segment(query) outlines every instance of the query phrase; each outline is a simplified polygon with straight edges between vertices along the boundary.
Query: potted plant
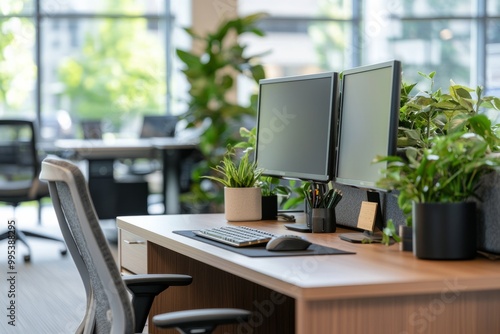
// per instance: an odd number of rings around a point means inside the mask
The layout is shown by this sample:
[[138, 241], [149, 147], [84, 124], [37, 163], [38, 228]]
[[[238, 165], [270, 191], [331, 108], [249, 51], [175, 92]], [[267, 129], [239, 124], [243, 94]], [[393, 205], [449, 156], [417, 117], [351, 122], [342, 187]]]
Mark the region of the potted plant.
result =
[[458, 132], [432, 138], [429, 143], [431, 147], [421, 151], [410, 149], [405, 159], [401, 157], [391, 157], [380, 159], [388, 161], [387, 176], [380, 181], [381, 185], [399, 191], [399, 202], [405, 205], [410, 202], [412, 206], [413, 244], [413, 251], [417, 257], [429, 259], [469, 259], [474, 257], [476, 253], [476, 207], [473, 199], [476, 195], [482, 176], [492, 171], [495, 167], [500, 165], [500, 160], [498, 156], [491, 154], [489, 145], [483, 137], [477, 134], [468, 132]]
[[260, 220], [262, 216], [261, 188], [257, 184], [262, 171], [257, 168], [255, 162], [250, 159], [248, 151], [244, 152], [238, 162], [236, 153], [234, 148], [229, 147], [220, 164], [212, 169], [221, 176], [212, 175], [203, 177], [218, 182], [224, 186], [224, 206], [225, 218], [229, 221], [245, 221]]
[[284, 198], [288, 198], [291, 191], [289, 187], [285, 185], [281, 184], [279, 179], [274, 177], [268, 176], [261, 176], [258, 182], [262, 195], [262, 220], [273, 220], [277, 219], [279, 203], [278, 196], [279, 195], [283, 196]]
[[[456, 132], [463, 131], [478, 133], [486, 139], [493, 151], [498, 151], [500, 141], [495, 132], [496, 126], [487, 120], [483, 116], [477, 117], [482, 109], [484, 113], [492, 111], [495, 118], [494, 112], [500, 110], [500, 99], [492, 96], [483, 96], [483, 91], [481, 87], [474, 89], [450, 81], [449, 93], [444, 93], [441, 88], [434, 89], [434, 81], [435, 71], [428, 74], [419, 72], [420, 75], [430, 82], [430, 89], [420, 91], [412, 96], [412, 91], [417, 85], [416, 83], [410, 84], [402, 83], [399, 122], [398, 145], [398, 155], [405, 156], [407, 150], [419, 151], [429, 147], [431, 138]], [[403, 200], [398, 204], [407, 218], [406, 222], [411, 228], [411, 204]], [[391, 224], [388, 233], [394, 235], [395, 228]]]
[[[457, 207], [463, 208], [468, 207], [469, 221], [475, 221], [475, 210], [472, 201], [476, 196], [482, 176], [492, 171], [499, 163], [498, 159], [492, 152], [498, 151], [500, 140], [495, 133], [496, 127], [480, 109], [488, 109], [499, 110], [500, 100], [494, 97], [483, 97], [481, 86], [474, 89], [451, 82], [449, 94], [443, 93], [441, 89], [433, 90], [432, 86], [435, 73], [420, 74], [431, 81], [431, 90], [420, 92], [411, 98], [410, 93], [415, 85], [403, 85], [401, 94], [400, 129], [398, 145], [401, 150], [399, 156], [389, 157], [379, 157], [374, 161], [387, 161], [388, 165], [385, 176], [379, 181], [379, 185], [388, 189], [396, 190], [398, 204], [406, 218], [406, 225], [413, 228], [414, 253], [420, 258], [469, 258], [475, 255], [475, 237], [476, 225], [468, 226], [470, 246], [459, 246], [463, 250], [453, 254], [433, 253], [436, 247], [450, 245], [444, 240], [460, 231], [457, 224], [446, 226], [445, 218], [447, 214], [439, 218], [440, 222], [431, 223], [432, 218], [426, 215], [423, 222], [420, 218], [431, 208], [429, 212], [433, 215], [442, 211], [436, 207], [452, 207], [451, 213], [457, 213]], [[384, 239], [387, 244], [392, 237], [399, 242], [394, 226], [390, 220], [384, 232]], [[423, 228], [429, 226], [433, 229], [430, 236], [422, 237]], [[445, 230], [445, 236], [439, 234]], [[464, 212], [460, 217], [466, 217]], [[475, 93], [475, 99], [471, 93]]]

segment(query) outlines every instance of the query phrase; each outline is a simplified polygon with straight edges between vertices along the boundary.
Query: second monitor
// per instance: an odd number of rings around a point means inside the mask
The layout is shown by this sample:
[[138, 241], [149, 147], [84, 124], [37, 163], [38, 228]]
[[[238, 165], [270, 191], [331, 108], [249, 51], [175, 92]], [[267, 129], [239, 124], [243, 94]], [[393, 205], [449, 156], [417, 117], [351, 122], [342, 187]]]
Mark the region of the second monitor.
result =
[[257, 125], [256, 153], [255, 158], [259, 167], [263, 169], [265, 175], [324, 183], [328, 182], [333, 178], [334, 166], [336, 112], [338, 107], [338, 75], [335, 71], [317, 74], [286, 77], [282, 78], [264, 79], [259, 82], [259, 95]]
[[381, 164], [374, 164], [373, 161], [376, 156], [384, 156], [396, 154], [401, 82], [401, 65], [399, 61], [390, 61], [377, 64], [350, 69], [343, 72], [340, 115], [339, 120], [339, 136], [336, 173], [335, 182], [363, 189], [367, 191], [368, 202], [377, 202], [376, 225], [381, 231], [383, 227], [383, 218], [380, 208], [379, 193], [381, 189], [377, 186], [377, 182], [381, 177], [380, 170], [386, 167]]

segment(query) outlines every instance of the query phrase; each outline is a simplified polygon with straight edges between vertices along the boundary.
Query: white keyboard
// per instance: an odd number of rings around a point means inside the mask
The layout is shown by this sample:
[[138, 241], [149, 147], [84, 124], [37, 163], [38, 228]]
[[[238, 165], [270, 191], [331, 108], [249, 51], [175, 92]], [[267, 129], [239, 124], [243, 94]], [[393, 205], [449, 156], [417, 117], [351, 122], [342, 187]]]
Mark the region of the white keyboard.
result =
[[225, 226], [223, 227], [219, 227], [193, 231], [196, 235], [213, 240], [236, 247], [242, 247], [263, 244], [265, 244], [276, 235], [263, 231], [245, 226]]

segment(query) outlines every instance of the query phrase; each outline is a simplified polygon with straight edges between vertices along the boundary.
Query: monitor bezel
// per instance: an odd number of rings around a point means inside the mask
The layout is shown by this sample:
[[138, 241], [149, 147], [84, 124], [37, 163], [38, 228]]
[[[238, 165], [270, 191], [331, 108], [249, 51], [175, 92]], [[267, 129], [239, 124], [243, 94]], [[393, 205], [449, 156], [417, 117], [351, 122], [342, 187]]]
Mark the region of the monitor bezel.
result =
[[[345, 77], [371, 71], [389, 68], [392, 69], [391, 107], [389, 123], [389, 132], [386, 155], [395, 155], [397, 148], [397, 138], [400, 108], [401, 78], [401, 62], [397, 60], [383, 62], [354, 68], [343, 71], [341, 83], [340, 106], [338, 118], [337, 139], [337, 148], [335, 168], [335, 176], [333, 181], [339, 184], [345, 185], [368, 190], [387, 192], [388, 190], [381, 187], [377, 186], [375, 182], [364, 180], [358, 180], [345, 178], [338, 175], [341, 151], [342, 129], [342, 122], [344, 98]], [[382, 163], [380, 168], [383, 169]]]
[[325, 161], [325, 174], [316, 174], [292, 171], [274, 170], [264, 169], [262, 175], [275, 177], [285, 179], [289, 179], [307, 181], [321, 183], [327, 183], [334, 179], [335, 173], [335, 158], [337, 131], [337, 118], [339, 106], [339, 72], [329, 71], [320, 73], [273, 78], [263, 79], [259, 81], [259, 86], [257, 108], [256, 138], [254, 158], [259, 168], [258, 148], [259, 144], [259, 130], [261, 127], [261, 96], [262, 88], [266, 85], [280, 83], [294, 82], [330, 78], [331, 95], [330, 96], [330, 109], [328, 135], [330, 139], [328, 145], [327, 151], [328, 151]]

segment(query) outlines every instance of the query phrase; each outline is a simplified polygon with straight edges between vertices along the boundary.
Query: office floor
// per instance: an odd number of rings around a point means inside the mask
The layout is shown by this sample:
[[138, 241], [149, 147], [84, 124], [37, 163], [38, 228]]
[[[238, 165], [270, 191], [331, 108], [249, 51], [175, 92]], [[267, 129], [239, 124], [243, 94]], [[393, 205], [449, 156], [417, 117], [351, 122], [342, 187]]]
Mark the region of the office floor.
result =
[[[25, 246], [20, 243], [17, 245], [15, 262], [17, 274], [15, 289], [16, 315], [16, 327], [9, 325], [6, 310], [8, 301], [4, 298], [0, 299], [0, 309], [5, 310], [0, 313], [0, 333], [41, 333], [64, 334], [74, 332], [84, 314], [86, 305], [84, 288], [76, 268], [70, 255], [61, 256], [59, 251], [61, 247], [60, 243], [28, 237], [32, 254], [30, 263], [24, 263], [22, 257], [26, 251]], [[15, 213], [17, 228], [41, 232], [52, 235], [61, 236], [53, 208], [50, 204], [44, 204], [42, 211], [42, 225], [37, 225], [37, 205], [27, 206], [20, 206]], [[0, 295], [6, 296], [10, 288], [6, 279], [7, 273], [7, 244], [5, 240], [0, 242]], [[7, 221], [13, 217], [13, 208], [6, 206], [0, 206], [0, 218], [3, 222], [0, 229], [4, 230], [7, 225]], [[104, 221], [103, 226], [106, 234], [111, 240], [115, 232], [114, 221]], [[116, 257], [117, 254], [117, 245], [111, 241], [110, 246]]]

